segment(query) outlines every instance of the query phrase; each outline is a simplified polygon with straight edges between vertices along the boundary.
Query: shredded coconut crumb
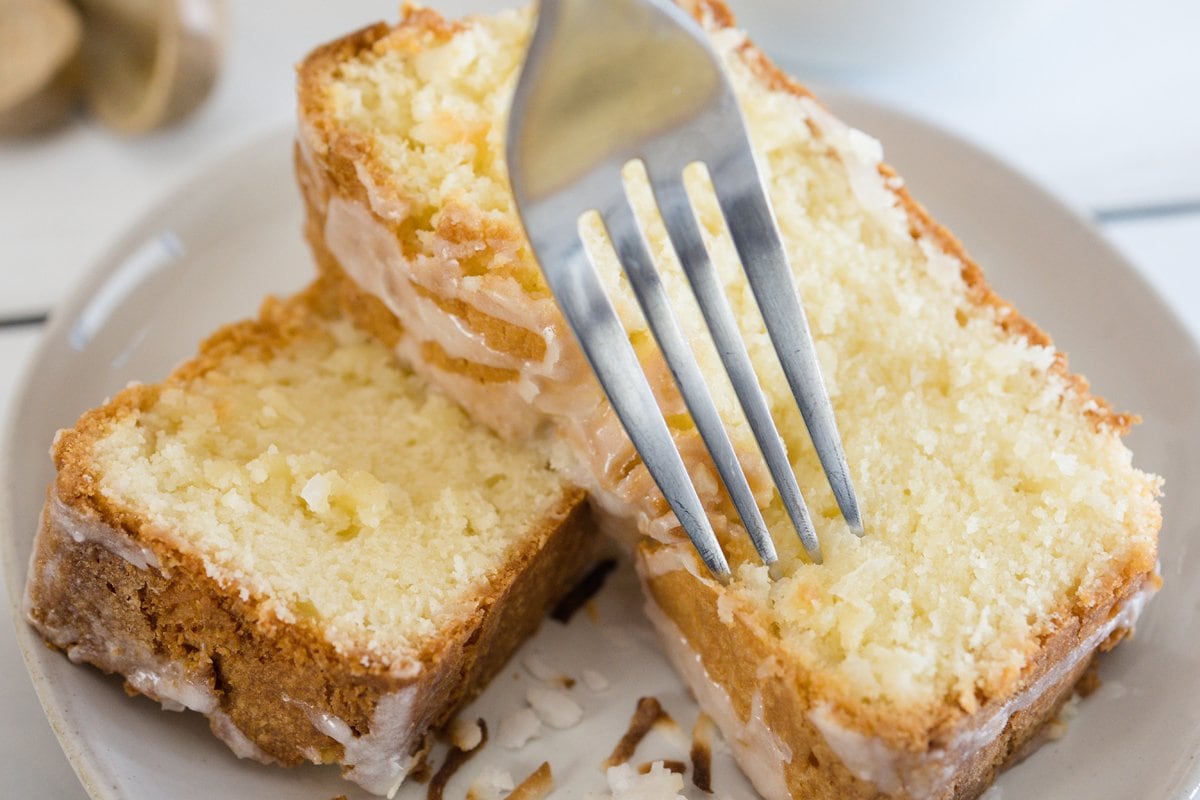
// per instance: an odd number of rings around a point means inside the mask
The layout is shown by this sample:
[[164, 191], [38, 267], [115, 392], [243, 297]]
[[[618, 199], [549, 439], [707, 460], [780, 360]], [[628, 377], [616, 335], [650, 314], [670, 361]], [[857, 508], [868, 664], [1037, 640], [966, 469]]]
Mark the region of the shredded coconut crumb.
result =
[[552, 771], [549, 763], [544, 761], [538, 768], [524, 779], [514, 790], [510, 796], [510, 800], [543, 800], [550, 795], [554, 788], [554, 780]]
[[583, 715], [582, 708], [570, 697], [564, 692], [557, 689], [535, 686], [527, 689], [527, 700], [540, 719], [552, 728], [563, 729], [573, 727], [581, 720]]
[[480, 745], [483, 735], [481, 727], [476, 720], [456, 718], [450, 725], [449, 734], [450, 742], [461, 751], [468, 752], [473, 750]]
[[591, 692], [601, 692], [607, 690], [610, 686], [609, 680], [601, 673], [593, 669], [584, 669], [582, 675], [584, 683]]
[[551, 667], [538, 653], [529, 653], [523, 660], [523, 664], [526, 670], [534, 677], [540, 680], [549, 681], [555, 680], [558, 676], [558, 672]]
[[468, 789], [467, 796], [470, 800], [497, 800], [514, 789], [515, 785], [511, 773], [494, 766], [483, 768], [475, 778]]
[[686, 800], [680, 792], [685, 784], [682, 776], [667, 769], [662, 761], [655, 761], [648, 772], [640, 775], [637, 768], [627, 763], [611, 767], [605, 772], [610, 792], [606, 794], [588, 793], [584, 800]]
[[541, 734], [541, 722], [533, 710], [528, 708], [523, 708], [502, 719], [497, 732], [496, 741], [502, 746], [509, 749], [520, 749], [531, 739]]
[[725, 592], [718, 595], [717, 604], [718, 620], [725, 625], [732, 625], [734, 621], [733, 609], [734, 603], [732, 594]]
[[301, 490], [300, 495], [310, 510], [318, 514], [328, 513], [330, 509], [329, 498], [332, 486], [330, 480], [323, 474], [318, 473], [312, 476]]
[[1075, 455], [1057, 452], [1053, 452], [1051, 456], [1053, 460], [1063, 474], [1069, 476], [1074, 475], [1078, 466], [1078, 459]]

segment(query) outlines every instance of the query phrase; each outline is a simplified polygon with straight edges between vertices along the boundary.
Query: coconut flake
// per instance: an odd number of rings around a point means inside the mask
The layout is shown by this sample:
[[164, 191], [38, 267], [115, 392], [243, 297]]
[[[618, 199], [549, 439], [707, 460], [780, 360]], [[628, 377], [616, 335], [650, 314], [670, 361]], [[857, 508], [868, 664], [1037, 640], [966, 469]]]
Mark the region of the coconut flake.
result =
[[449, 738], [451, 743], [461, 751], [468, 752], [479, 746], [483, 738], [483, 733], [478, 721], [456, 717], [449, 727]]
[[554, 781], [552, 771], [548, 762], [544, 762], [517, 786], [509, 797], [509, 800], [543, 800], [550, 795], [554, 788]]
[[329, 498], [332, 490], [332, 483], [325, 474], [317, 473], [310, 478], [300, 492], [300, 496], [311, 512], [318, 514], [327, 514], [330, 510]]
[[559, 677], [559, 673], [554, 669], [537, 653], [531, 653], [525, 656], [522, 663], [527, 671], [534, 677], [540, 680], [547, 681], [552, 681]]
[[584, 683], [591, 692], [601, 692], [607, 690], [610, 686], [609, 680], [601, 673], [592, 669], [584, 669], [582, 675]]
[[666, 768], [662, 761], [655, 761], [648, 772], [641, 774], [637, 768], [627, 763], [611, 767], [605, 772], [610, 792], [606, 794], [589, 793], [584, 800], [686, 800], [681, 793], [684, 783], [683, 776]]
[[502, 719], [496, 735], [496, 741], [502, 746], [508, 749], [520, 749], [531, 739], [541, 734], [541, 722], [533, 710], [528, 708], [523, 708]]
[[583, 715], [582, 708], [569, 696], [563, 691], [551, 688], [534, 686], [527, 689], [527, 700], [540, 719], [548, 725], [554, 728], [561, 729], [569, 728], [579, 723]]
[[485, 768], [475, 777], [470, 786], [467, 793], [468, 800], [497, 800], [514, 789], [515, 784], [512, 775], [508, 772], [493, 766]]

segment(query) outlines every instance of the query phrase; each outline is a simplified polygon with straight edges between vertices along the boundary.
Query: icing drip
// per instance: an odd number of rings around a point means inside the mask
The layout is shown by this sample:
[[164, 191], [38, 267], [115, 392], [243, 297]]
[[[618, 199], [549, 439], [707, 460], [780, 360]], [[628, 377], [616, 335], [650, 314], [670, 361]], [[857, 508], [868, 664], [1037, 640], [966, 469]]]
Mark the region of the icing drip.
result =
[[[818, 705], [806, 715], [849, 771], [887, 795], [903, 793], [913, 798], [939, 797], [962, 764], [1003, 733], [1012, 716], [1027, 708], [1064, 679], [1115, 632], [1131, 629], [1158, 587], [1149, 582], [1123, 603], [1115, 614], [1031, 684], [996, 709], [969, 716], [949, 743], [919, 756], [893, 748], [881, 738], [856, 731], [839, 723], [830, 705]], [[725, 689], [710, 678], [699, 656], [676, 625], [650, 598], [648, 590], [645, 614], [658, 631], [668, 656], [703, 708], [715, 720], [736, 753], [739, 764], [764, 798], [788, 797], [781, 764], [791, 761], [791, 754], [767, 726], [763, 718], [761, 693], [754, 694], [750, 720], [739, 719]], [[694, 570], [693, 559], [683, 558], [678, 551], [664, 547], [651, 554], [640, 553], [636, 564], [643, 584], [675, 570]], [[756, 671], [760, 681], [777, 667], [776, 658], [770, 657]]]
[[[657, 630], [668, 657], [703, 709], [717, 724], [726, 740], [734, 751], [739, 765], [761, 795], [768, 800], [789, 800], [791, 796], [787, 788], [783, 766], [792, 760], [791, 750], [768, 727], [763, 717], [763, 703], [761, 693], [757, 691], [751, 699], [750, 719], [744, 720], [739, 717], [726, 690], [711, 679], [697, 652], [691, 648], [683, 634], [675, 624], [650, 598], [649, 592], [644, 592], [647, 599], [643, 610], [647, 617]], [[639, 559], [639, 574], [643, 570]], [[641, 574], [644, 583], [648, 576]]]
[[[125, 667], [119, 670], [130, 685], [139, 692], [159, 702], [165, 710], [178, 711], [189, 709], [207, 715], [219, 710], [219, 701], [211, 689], [206, 676], [204, 680], [189, 676], [183, 664], [155, 658], [148, 649], [124, 647], [110, 642], [107, 654], [100, 656], [110, 663], [121, 663]], [[68, 649], [68, 656], [74, 661], [86, 660], [95, 663], [100, 663], [95, 651], [82, 650], [79, 644]]]
[[883, 148], [878, 140], [840, 120], [811, 98], [802, 98], [801, 103], [805, 112], [820, 128], [824, 137], [832, 146], [845, 169], [850, 188], [859, 204], [873, 216], [880, 225], [892, 235], [902, 239], [908, 236], [907, 216], [898, 202], [897, 195], [878, 171], [883, 161]]
[[335, 715], [285, 696], [283, 700], [303, 709], [315, 729], [342, 745], [344, 754], [340, 760], [344, 770], [344, 777], [357, 783], [369, 792], [392, 798], [417, 760], [411, 753], [417, 732], [414, 708], [418, 685], [414, 684], [389, 694], [383, 695], [378, 701], [367, 732], [356, 736], [347, 723]]
[[149, 568], [160, 569], [160, 564], [155, 554], [150, 548], [137, 544], [130, 535], [119, 529], [83, 514], [64, 503], [56, 493], [51, 493], [45, 512], [49, 517], [51, 524], [64, 531], [77, 543], [91, 542], [99, 545], [141, 570]]
[[[260, 748], [220, 709], [219, 700], [213, 690], [211, 670], [190, 670], [181, 662], [173, 662], [157, 656], [145, 645], [130, 637], [122, 637], [105, 625], [103, 619], [75, 619], [76, 625], [49, 626], [44, 620], [37, 620], [36, 625], [47, 639], [63, 649], [73, 663], [91, 663], [106, 671], [121, 674], [132, 688], [154, 701], [159, 702], [164, 710], [179, 712], [187, 709], [207, 715], [212, 731], [240, 758], [248, 758], [266, 764], [279, 762]], [[97, 537], [80, 540], [68, 528], [68, 533], [75, 542], [97, 541]], [[26, 613], [28, 617], [31, 600], [26, 596]], [[89, 630], [83, 630], [77, 625], [87, 625]], [[114, 531], [110, 537], [115, 538], [120, 534]]]
[[249, 759], [266, 764], [277, 764], [281, 762], [266, 753], [241, 731], [227, 714], [218, 709], [208, 714], [211, 730], [219, 738], [240, 758]]
[[[192, 710], [207, 716], [213, 733], [239, 757], [266, 763], [279, 763], [253, 742], [220, 707], [211, 666], [203, 662], [191, 668], [182, 661], [172, 661], [156, 655], [147, 645], [123, 633], [102, 616], [76, 618], [54, 624], [32, 616], [32, 579], [27, 587], [25, 602], [26, 614], [47, 640], [64, 650], [71, 662], [92, 664], [106, 671], [123, 675], [129, 686], [170, 711]], [[409, 754], [415, 731], [413, 702], [419, 686], [414, 684], [380, 698], [373, 715], [368, 733], [356, 736], [343, 719], [300, 703], [315, 728], [342, 745], [345, 776], [375, 794], [392, 797], [416, 760]], [[130, 537], [119, 530], [78, 513], [53, 496], [43, 513], [48, 516], [41, 528], [79, 544], [96, 543], [140, 569], [159, 567], [152, 550], [132, 544]], [[61, 568], [55, 560], [43, 562], [38, 580], [51, 583]], [[420, 664], [406, 664], [406, 671], [414, 677], [420, 670]], [[311, 761], [321, 763], [319, 752], [304, 753]], [[283, 701], [297, 703], [283, 695]]]
[[1156, 591], [1154, 585], [1146, 585], [1126, 601], [1115, 615], [1080, 643], [1036, 680], [980, 721], [974, 714], [948, 744], [917, 758], [891, 748], [882, 739], [847, 728], [839, 723], [828, 705], [817, 706], [807, 716], [843, 763], [856, 777], [872, 783], [885, 793], [895, 793], [903, 789], [914, 798], [937, 796], [946, 786], [961, 763], [968, 760], [1002, 733], [1013, 715], [1029, 707], [1064, 678], [1116, 631], [1132, 628], [1146, 604]]

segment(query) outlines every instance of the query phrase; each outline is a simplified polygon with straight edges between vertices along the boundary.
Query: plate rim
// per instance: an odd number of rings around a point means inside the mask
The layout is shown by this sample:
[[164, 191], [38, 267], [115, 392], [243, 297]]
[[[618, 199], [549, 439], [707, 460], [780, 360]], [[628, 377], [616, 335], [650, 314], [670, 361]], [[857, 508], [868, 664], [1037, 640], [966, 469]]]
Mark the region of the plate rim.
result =
[[12, 396], [0, 432], [0, 565], [4, 570], [8, 596], [8, 615], [23, 662], [42, 709], [60, 747], [91, 800], [129, 800], [114, 787], [108, 787], [84, 733], [71, 730], [65, 702], [37, 660], [48, 647], [25, 619], [24, 598], [28, 569], [16, 552], [17, 535], [13, 486], [9, 478], [16, 468], [12, 442], [37, 371], [55, 342], [65, 335], [94, 296], [105, 286], [130, 253], [146, 240], [146, 232], [160, 227], [153, 223], [200, 188], [210, 185], [213, 175], [227, 173], [235, 163], [247, 160], [260, 151], [274, 151], [274, 147], [289, 147], [296, 135], [293, 126], [281, 126], [251, 138], [206, 161], [141, 214], [111, 242], [89, 266], [81, 279], [50, 313], [31, 354], [13, 384]]

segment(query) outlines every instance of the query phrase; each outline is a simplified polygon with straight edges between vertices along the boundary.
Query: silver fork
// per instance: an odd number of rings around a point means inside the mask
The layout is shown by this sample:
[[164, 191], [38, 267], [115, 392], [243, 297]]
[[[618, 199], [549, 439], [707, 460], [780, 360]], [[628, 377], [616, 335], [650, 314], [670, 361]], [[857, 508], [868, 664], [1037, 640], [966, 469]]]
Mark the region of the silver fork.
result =
[[785, 507], [811, 560], [822, 562], [820, 546], [805, 503], [685, 191], [683, 170], [695, 161], [705, 164], [747, 278], [844, 519], [859, 536], [864, 526], [832, 410], [774, 216], [765, 193], [735, 96], [715, 52], [695, 20], [665, 0], [541, 0], [537, 24], [514, 96], [508, 128], [507, 163], [518, 210], [550, 288], [632, 442], [708, 569], [720, 580], [728, 580], [730, 569], [631, 345], [579, 235], [579, 219], [584, 212], [598, 211], [644, 314], [731, 499], [762, 561], [772, 567], [777, 560], [775, 547], [691, 349], [680, 330], [639, 221], [623, 188], [622, 169], [629, 161], [642, 160], [663, 221]]

